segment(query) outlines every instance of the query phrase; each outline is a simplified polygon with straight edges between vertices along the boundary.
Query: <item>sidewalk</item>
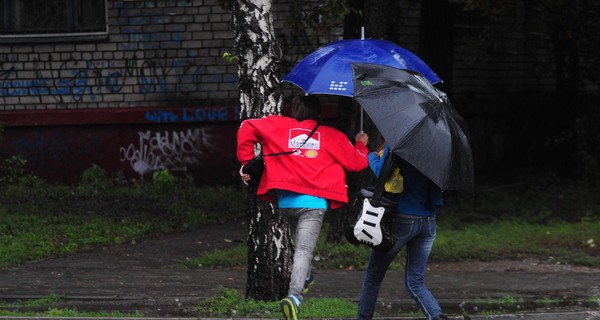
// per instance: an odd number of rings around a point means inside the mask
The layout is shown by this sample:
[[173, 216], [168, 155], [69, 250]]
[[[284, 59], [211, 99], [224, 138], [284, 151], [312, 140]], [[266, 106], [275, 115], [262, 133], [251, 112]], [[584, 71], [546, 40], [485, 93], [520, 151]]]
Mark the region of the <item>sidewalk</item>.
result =
[[[190, 270], [177, 267], [173, 265], [202, 251], [220, 249], [245, 239], [246, 227], [241, 222], [211, 227], [203, 230], [130, 243], [117, 247], [103, 249], [62, 257], [30, 262], [20, 266], [0, 268], [0, 302], [41, 298], [51, 294], [61, 295], [64, 299], [55, 308], [75, 308], [81, 311], [121, 311], [131, 313], [139, 311], [151, 319], [198, 319], [194, 306], [199, 299], [214, 297], [221, 286], [245, 292], [246, 268], [236, 268], [213, 270]], [[431, 264], [426, 280], [429, 287], [439, 300], [444, 310], [456, 319], [463, 319], [462, 314], [472, 315], [470, 319], [581, 319], [600, 320], [600, 269], [578, 268], [571, 267], [565, 272], [565, 266], [536, 264], [535, 260], [524, 262], [534, 265], [524, 270], [515, 263], [515, 268], [507, 268], [505, 260], [502, 267], [499, 262], [477, 263]], [[337, 297], [357, 300], [363, 275], [363, 271], [331, 270], [318, 270], [318, 277], [306, 298]], [[382, 320], [389, 310], [415, 311], [413, 302], [404, 291], [403, 271], [390, 271], [380, 293]], [[490, 303], [507, 300], [507, 305], [496, 305], [499, 314], [492, 316], [476, 316], [477, 311]]]

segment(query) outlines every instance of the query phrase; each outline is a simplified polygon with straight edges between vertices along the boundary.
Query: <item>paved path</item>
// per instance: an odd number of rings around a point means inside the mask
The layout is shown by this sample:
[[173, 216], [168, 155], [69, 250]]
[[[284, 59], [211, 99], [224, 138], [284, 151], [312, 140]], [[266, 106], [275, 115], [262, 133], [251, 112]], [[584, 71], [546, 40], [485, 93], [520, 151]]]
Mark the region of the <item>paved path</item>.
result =
[[[245, 292], [246, 268], [233, 268], [213, 270], [179, 268], [176, 263], [205, 251], [224, 248], [245, 239], [246, 226], [240, 221], [224, 225], [214, 226], [197, 231], [165, 236], [157, 239], [142, 240], [111, 248], [100, 249], [67, 256], [30, 262], [20, 266], [0, 268], [0, 302], [40, 298], [52, 293], [61, 295], [65, 299], [55, 307], [94, 311], [103, 310], [117, 310], [127, 312], [141, 311], [147, 318], [198, 318], [194, 306], [199, 299], [214, 297], [221, 286]], [[473, 314], [486, 303], [487, 298], [518, 300], [519, 309], [500, 311], [504, 315], [470, 318], [475, 319], [600, 319], [600, 269], [578, 268], [538, 263], [532, 260], [513, 265], [509, 262], [431, 264], [426, 281], [446, 311], [456, 316], [466, 313]], [[357, 300], [363, 271], [331, 270], [319, 270], [318, 278], [308, 297], [340, 297]], [[382, 315], [388, 310], [414, 311], [414, 304], [404, 292], [403, 272], [391, 271], [387, 275], [380, 297]], [[534, 305], [541, 300], [561, 302]], [[531, 264], [526, 268], [520, 268], [525, 264]]]

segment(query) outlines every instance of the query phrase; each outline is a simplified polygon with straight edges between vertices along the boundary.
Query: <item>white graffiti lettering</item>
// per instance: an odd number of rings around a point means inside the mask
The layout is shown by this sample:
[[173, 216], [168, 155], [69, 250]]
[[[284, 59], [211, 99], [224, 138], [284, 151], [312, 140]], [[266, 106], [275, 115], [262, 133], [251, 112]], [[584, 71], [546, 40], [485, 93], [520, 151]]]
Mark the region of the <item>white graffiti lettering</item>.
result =
[[187, 171], [188, 167], [199, 163], [198, 156], [217, 147], [210, 143], [210, 135], [205, 128], [198, 128], [182, 131], [173, 131], [155, 132], [147, 131], [138, 133], [139, 138], [138, 145], [130, 144], [129, 146], [120, 148], [120, 162], [128, 161], [131, 165], [133, 170], [139, 174], [142, 178], [146, 175], [156, 170], [163, 169], [183, 172]]

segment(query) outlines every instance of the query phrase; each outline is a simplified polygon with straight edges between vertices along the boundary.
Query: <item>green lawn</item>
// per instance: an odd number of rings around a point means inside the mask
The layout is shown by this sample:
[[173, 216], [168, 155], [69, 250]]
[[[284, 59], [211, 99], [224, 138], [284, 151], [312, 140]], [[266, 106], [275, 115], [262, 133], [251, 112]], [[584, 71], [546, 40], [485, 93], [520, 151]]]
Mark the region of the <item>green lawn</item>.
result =
[[[95, 246], [113, 246], [128, 240], [196, 228], [245, 216], [247, 209], [247, 191], [240, 186], [198, 186], [186, 179], [176, 178], [165, 172], [155, 175], [153, 181], [140, 183], [105, 177], [99, 168], [93, 168], [83, 176], [80, 184], [69, 186], [48, 184], [33, 177], [0, 180], [0, 265], [16, 265], [26, 261], [59, 254], [66, 254]], [[598, 188], [577, 183], [552, 185], [529, 182], [506, 186], [479, 186], [475, 196], [445, 194], [446, 206], [438, 212], [438, 232], [431, 258], [435, 262], [470, 260], [518, 259], [524, 256], [553, 257], [554, 261], [587, 266], [600, 267], [600, 254], [597, 245], [600, 241], [600, 220]], [[244, 299], [224, 287], [221, 295], [210, 300], [199, 302], [199, 310], [209, 310], [208, 315], [278, 317], [278, 306], [276, 302], [263, 303]], [[365, 246], [355, 246], [347, 243], [333, 244], [325, 242], [326, 224], [315, 254], [320, 258], [314, 267], [335, 269], [342, 268], [363, 269], [368, 259], [369, 249]], [[227, 250], [212, 252], [181, 262], [188, 268], [228, 267], [246, 264], [246, 244], [238, 244]], [[354, 317], [356, 304], [343, 300], [309, 299], [303, 308], [301, 318], [318, 318], [323, 314], [339, 317]], [[61, 314], [78, 316], [77, 310], [49, 310], [38, 315]], [[392, 268], [402, 268], [401, 256], [393, 263]], [[0, 312], [9, 312], [10, 306], [0, 306]]]

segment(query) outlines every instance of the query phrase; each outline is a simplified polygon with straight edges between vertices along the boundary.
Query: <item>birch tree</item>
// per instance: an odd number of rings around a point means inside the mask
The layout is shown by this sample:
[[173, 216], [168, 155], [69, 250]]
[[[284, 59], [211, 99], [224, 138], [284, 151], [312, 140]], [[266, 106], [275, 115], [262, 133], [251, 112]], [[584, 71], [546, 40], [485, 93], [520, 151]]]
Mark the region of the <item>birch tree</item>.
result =
[[[272, 0], [233, 0], [232, 5], [234, 38], [235, 38], [234, 54], [238, 61], [239, 90], [240, 98], [240, 119], [257, 118], [281, 113], [283, 100], [278, 77], [279, 73], [279, 65], [282, 54], [275, 37], [271, 12]], [[248, 248], [248, 269], [246, 291], [246, 298], [265, 301], [279, 300], [287, 295], [292, 264], [293, 254], [288, 223], [280, 216], [274, 204], [265, 202], [250, 193], [249, 200]], [[257, 153], [261, 151], [257, 145]]]

